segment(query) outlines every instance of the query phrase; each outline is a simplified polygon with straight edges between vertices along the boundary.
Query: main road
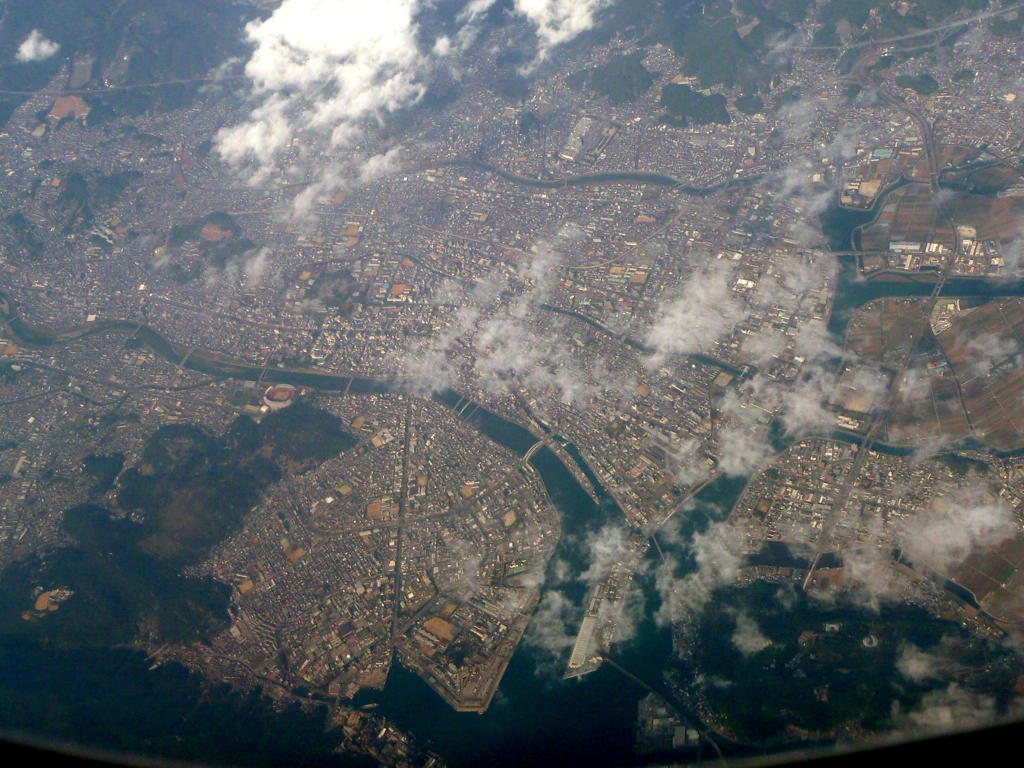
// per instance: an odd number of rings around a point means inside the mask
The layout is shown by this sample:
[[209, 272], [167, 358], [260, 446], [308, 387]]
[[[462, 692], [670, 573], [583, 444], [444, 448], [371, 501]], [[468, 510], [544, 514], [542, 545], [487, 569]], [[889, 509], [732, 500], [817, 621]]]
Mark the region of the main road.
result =
[[[827, 512], [815, 544], [816, 552], [803, 582], [803, 590], [807, 589], [825, 553], [834, 550], [834, 535], [854, 485], [858, 478], [889, 411], [889, 405], [894, 402], [899, 392], [900, 380], [911, 364], [921, 339], [925, 337], [935, 303], [952, 273], [960, 250], [960, 238], [951, 215], [948, 211], [940, 211], [938, 215], [944, 218], [953, 234], [953, 246], [931, 291], [921, 305], [920, 329], [914, 338], [918, 341], [908, 346], [897, 366], [890, 372], [883, 400], [873, 408], [862, 441], [857, 448], [852, 460], [843, 470], [834, 499]], [[918, 124], [929, 165], [929, 182], [934, 195], [938, 193], [940, 169], [936, 153], [934, 127], [921, 112], [890, 93], [884, 85], [869, 82], [862, 68], [864, 61], [863, 56], [849, 79], [862, 85], [875, 87], [883, 99], [891, 105], [906, 112]]]

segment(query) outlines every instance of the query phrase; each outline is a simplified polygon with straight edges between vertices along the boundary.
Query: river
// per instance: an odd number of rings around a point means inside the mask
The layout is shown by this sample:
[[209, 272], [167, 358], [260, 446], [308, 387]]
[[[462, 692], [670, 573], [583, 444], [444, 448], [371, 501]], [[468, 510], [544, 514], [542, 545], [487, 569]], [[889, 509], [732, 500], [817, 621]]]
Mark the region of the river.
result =
[[440, 164], [455, 167], [467, 167], [496, 175], [503, 179], [519, 185], [549, 189], [558, 189], [568, 187], [615, 183], [628, 183], [669, 187], [691, 196], [706, 197], [724, 190], [755, 185], [762, 179], [763, 173], [728, 180], [704, 187], [698, 187], [687, 185], [675, 178], [664, 174], [648, 172], [605, 172], [550, 179], [538, 179], [514, 174], [484, 160], [470, 159], [457, 159]]
[[[927, 297], [932, 293], [937, 273], [924, 272], [910, 275], [902, 275], [882, 272], [867, 280], [860, 272], [856, 255], [845, 253], [836, 257], [839, 262], [839, 275], [827, 329], [840, 345], [845, 341], [846, 328], [856, 309], [871, 301], [882, 298]], [[856, 250], [859, 229], [875, 218], [889, 193], [909, 183], [903, 180], [892, 185], [881, 193], [872, 208], [864, 210], [845, 208], [838, 205], [838, 199], [819, 216], [819, 223], [831, 250], [841, 252]], [[940, 295], [949, 298], [990, 298], [1024, 296], [1024, 280], [969, 277], [951, 277], [946, 280]]]
[[[556, 658], [525, 640], [513, 656], [490, 709], [484, 714], [456, 713], [415, 675], [396, 664], [383, 692], [363, 695], [356, 702], [377, 702], [379, 712], [420, 737], [455, 766], [523, 766], [586, 765], [595, 768], [648, 764], [650, 756], [636, 756], [634, 750], [637, 703], [647, 692], [607, 664], [583, 678], [561, 680], [569, 649]], [[617, 518], [596, 508], [589, 496], [578, 494], [554, 473], [544, 480], [563, 516], [563, 535], [553, 560], [570, 564], [569, 577], [550, 574], [544, 590], [558, 589], [578, 606], [568, 625], [572, 632], [580, 617], [587, 586], [579, 577], [587, 565], [580, 537]], [[655, 688], [661, 688], [662, 671], [672, 652], [671, 631], [654, 620], [660, 604], [650, 568], [636, 579], [644, 600], [633, 638], [615, 648], [615, 661]], [[684, 531], [709, 519], [718, 519], [730, 508], [743, 487], [743, 480], [726, 478], [711, 484], [697, 497], [695, 510], [670, 522]], [[661, 548], [685, 558], [685, 553], [664, 541]], [[676, 758], [693, 757], [693, 752], [680, 752]], [[656, 555], [653, 547], [649, 559], [652, 565]]]
[[[637, 701], [647, 692], [607, 666], [579, 680], [561, 681], [566, 658], [555, 659], [523, 642], [514, 655], [489, 711], [483, 715], [455, 712], [419, 678], [396, 663], [382, 694], [361, 696], [360, 702], [377, 701], [379, 712], [416, 735], [454, 765], [548, 766], [556, 755], [559, 762], [585, 761], [595, 768], [635, 763], [633, 748]], [[585, 549], [586, 538], [606, 525], [623, 523], [621, 511], [604, 489], [576, 446], [553, 434], [595, 486], [601, 505], [597, 504], [555, 452], [545, 445], [530, 458], [561, 518], [562, 535], [552, 561], [568, 566], [568, 573], [555, 574], [552, 564], [544, 590], [558, 589], [573, 607], [566, 629], [575, 631], [589, 586], [580, 577], [589, 565]], [[403, 391], [402, 381], [334, 376], [314, 371], [273, 368], [267, 370], [193, 349], [184, 365], [210, 375], [228, 375], [251, 380], [264, 376], [277, 382], [357, 393]], [[16, 336], [26, 344], [48, 346], [106, 330], [132, 331], [144, 344], [173, 362], [180, 362], [189, 350], [168, 340], [149, 327], [128, 321], [113, 321], [58, 332], [30, 326], [19, 318], [14, 302], [0, 292], [0, 308]], [[649, 577], [640, 578], [646, 600], [634, 640], [617, 649], [618, 662], [649, 683], [658, 684], [663, 664], [671, 650], [670, 631], [653, 620], [659, 602]], [[434, 394], [436, 401], [471, 414], [467, 421], [487, 437], [522, 456], [538, 441], [528, 429], [466, 400], [458, 393], [447, 389]], [[734, 497], [741, 487], [734, 482], [713, 484], [703, 491], [697, 503], [706, 505], [708, 515], [720, 515], [733, 501], [719, 496], [724, 487]]]
[[[395, 663], [383, 692], [361, 695], [356, 703], [375, 703], [378, 711], [418, 737], [456, 766], [537, 766], [553, 764], [586, 764], [594, 768], [647, 763], [633, 753], [637, 701], [647, 693], [607, 665], [587, 676], [567, 681], [560, 680], [568, 650], [557, 660], [525, 641], [513, 656], [489, 711], [483, 715], [455, 712], [418, 677]], [[585, 538], [610, 523], [621, 524], [622, 516], [577, 448], [554, 435], [594, 485], [602, 504], [597, 505], [556, 453], [545, 445], [531, 459], [562, 519], [563, 534], [552, 562], [568, 564], [568, 575], [549, 572], [544, 591], [559, 590], [576, 609], [566, 628], [574, 630], [588, 587], [580, 577], [587, 566]], [[200, 372], [254, 380], [262, 378], [323, 389], [356, 393], [404, 391], [402, 380], [342, 377], [311, 370], [273, 368], [265, 369], [172, 343], [150, 327], [130, 321], [110, 321], [60, 333], [32, 327], [20, 320], [13, 303], [0, 291], [0, 309], [15, 334], [26, 344], [47, 345], [106, 330], [127, 330], [171, 362], [180, 363]], [[670, 632], [654, 620], [660, 603], [649, 571], [637, 578], [645, 599], [634, 637], [615, 649], [618, 663], [656, 688], [672, 649]], [[840, 340], [855, 309], [870, 300], [890, 296], [925, 296], [932, 290], [930, 282], [864, 281], [857, 272], [855, 257], [843, 256], [829, 328]], [[695, 509], [669, 523], [680, 528], [682, 542], [693, 529], [728, 512], [744, 486], [743, 478], [722, 478], [697, 495]], [[467, 420], [490, 439], [522, 456], [538, 439], [525, 427], [478, 406]], [[942, 294], [948, 296], [1024, 296], [1024, 284], [972, 279], [952, 279]], [[853, 229], [871, 218], [875, 213], [837, 210], [827, 224], [833, 244], [849, 241]], [[468, 403], [458, 392], [443, 390], [433, 397], [456, 410]], [[599, 178], [583, 177], [571, 183], [597, 183]], [[645, 183], [666, 183], [645, 177]], [[674, 552], [685, 560], [684, 550]]]

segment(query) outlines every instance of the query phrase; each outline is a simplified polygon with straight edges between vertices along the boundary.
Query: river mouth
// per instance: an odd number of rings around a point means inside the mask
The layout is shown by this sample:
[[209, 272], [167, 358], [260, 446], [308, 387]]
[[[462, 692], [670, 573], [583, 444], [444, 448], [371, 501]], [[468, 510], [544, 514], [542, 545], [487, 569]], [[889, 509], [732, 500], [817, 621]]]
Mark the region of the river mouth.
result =
[[[835, 198], [827, 209], [819, 215], [819, 225], [839, 265], [838, 278], [827, 329], [841, 347], [845, 341], [846, 327], [857, 308], [875, 299], [925, 297], [932, 293], [938, 274], [929, 272], [909, 273], [882, 272], [869, 276], [862, 274], [858, 266], [859, 229], [874, 219], [890, 193], [910, 182], [904, 181], [892, 185], [881, 193], [871, 209], [855, 209], [842, 207]], [[992, 298], [1024, 296], [1024, 279], [1009, 279], [985, 277], [950, 277], [945, 280], [940, 296], [946, 298]]]
[[[375, 711], [426, 742], [455, 766], [549, 766], [553, 761], [588, 764], [594, 768], [648, 764], [651, 757], [638, 757], [634, 750], [637, 703], [647, 693], [607, 665], [580, 679], [560, 680], [568, 652], [555, 660], [526, 641], [520, 644], [512, 658], [489, 711], [483, 714], [454, 712], [425, 682], [395, 662], [383, 691], [360, 694], [356, 704], [377, 704]], [[530, 459], [562, 517], [563, 535], [553, 559], [567, 564], [568, 574], [557, 579], [550, 570], [542, 592], [559, 591], [577, 611], [566, 626], [574, 632], [588, 588], [582, 576], [587, 567], [585, 539], [610, 524], [622, 524], [622, 516], [607, 504], [597, 504], [552, 449], [543, 447]], [[193, 350], [183, 364], [205, 374], [256, 380], [267, 376], [284, 383], [359, 394], [406, 391], [401, 381], [334, 376], [322, 372], [258, 367]], [[656, 685], [672, 652], [671, 632], [655, 620], [660, 604], [650, 571], [637, 577], [644, 598], [635, 636], [615, 649], [616, 661], [647, 682]], [[856, 308], [878, 297], [928, 296], [933, 285], [925, 281], [864, 280], [859, 274], [855, 255], [837, 255], [841, 266], [828, 327], [838, 342], [845, 338], [846, 327]], [[684, 542], [702, 522], [728, 514], [743, 488], [745, 478], [716, 481], [698, 495], [696, 509], [675, 521]], [[493, 441], [522, 456], [538, 441], [525, 427], [479, 407], [469, 422]], [[153, 329], [130, 320], [97, 324], [86, 332], [114, 329], [127, 331], [171, 362], [181, 363], [187, 350], [169, 341]], [[943, 296], [1024, 296], [1024, 284], [965, 278], [948, 280]], [[13, 304], [0, 292], [0, 308], [15, 334], [27, 344], [44, 346], [71, 340], [19, 320]], [[835, 251], [849, 250], [855, 228], [873, 217], [874, 213], [835, 209], [839, 212], [830, 219], [828, 237]], [[453, 390], [442, 390], [434, 398], [452, 408], [468, 402]], [[589, 470], [575, 446], [565, 448], [587, 475]], [[679, 752], [675, 758], [694, 758], [693, 752]]]
[[[376, 710], [436, 749], [453, 765], [548, 766], [554, 758], [588, 763], [597, 768], [647, 763], [634, 755], [637, 702], [647, 693], [606, 665], [581, 680], [560, 680], [569, 651], [556, 658], [522, 641], [512, 659], [487, 714], [457, 713], [418, 677], [395, 662], [383, 691], [361, 693], [356, 703], [377, 703]], [[589, 565], [586, 541], [607, 525], [623, 526], [622, 512], [598, 484], [598, 504], [554, 451], [544, 445], [529, 458], [561, 516], [562, 533], [541, 593], [556, 589], [572, 608], [565, 629], [575, 633], [589, 587], [582, 577]], [[112, 321], [60, 332], [34, 327], [21, 320], [12, 301], [0, 292], [6, 322], [25, 344], [50, 346], [106, 330], [124, 330], [168, 360], [206, 374], [255, 380], [271, 376], [274, 381], [356, 394], [406, 392], [402, 381], [336, 376], [318, 372], [275, 368], [267, 370], [195, 350], [188, 352], [149, 327], [130, 321]], [[615, 651], [620, 663], [647, 681], [657, 681], [671, 650], [670, 630], [653, 619], [660, 604], [650, 576], [640, 576], [644, 602], [634, 639]], [[447, 406], [470, 415], [466, 421], [492, 440], [522, 457], [537, 443], [538, 437], [521, 425], [471, 403], [453, 390], [440, 390], [433, 398]], [[714, 483], [701, 493], [711, 511], [731, 507], [731, 501], [717, 499]], [[575, 445], [561, 443], [587, 476], [597, 479]]]
[[[607, 664], [580, 678], [561, 680], [569, 649], [556, 657], [533, 646], [527, 637], [514, 654], [489, 710], [485, 714], [457, 713], [414, 674], [395, 663], [383, 691], [361, 693], [354, 703], [377, 705], [373, 709], [419, 737], [458, 768], [469, 768], [481, 765], [514, 768], [519, 766], [588, 765], [597, 768], [651, 764], [651, 760], [692, 760], [698, 757], [694, 748], [658, 755], [636, 755], [635, 732], [638, 702], [648, 693]], [[577, 613], [566, 626], [574, 633], [589, 586], [582, 577], [588, 565], [583, 539], [587, 534], [622, 519], [596, 506], [589, 497], [574, 500], [569, 487], [564, 494], [555, 485], [553, 498], [563, 514], [563, 535], [553, 559], [569, 564], [569, 575], [549, 573], [542, 592], [558, 591], [577, 605]], [[642, 600], [633, 638], [614, 647], [615, 662], [653, 687], [661, 689], [662, 672], [673, 653], [671, 628], [656, 619], [662, 604], [653, 578], [658, 552], [653, 546], [636, 581]], [[745, 485], [745, 478], [722, 477], [697, 494], [694, 511], [672, 518], [681, 535], [662, 542], [662, 550], [688, 564], [689, 554], [683, 542], [710, 520], [719, 519], [732, 507]], [[748, 750], [735, 746], [725, 751], [744, 755]]]

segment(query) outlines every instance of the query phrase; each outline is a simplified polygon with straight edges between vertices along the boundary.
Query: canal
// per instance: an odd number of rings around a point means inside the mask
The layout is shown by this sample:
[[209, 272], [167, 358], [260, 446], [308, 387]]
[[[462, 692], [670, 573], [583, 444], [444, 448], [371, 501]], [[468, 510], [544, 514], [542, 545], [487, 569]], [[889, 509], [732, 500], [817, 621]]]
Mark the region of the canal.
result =
[[[647, 693], [607, 665], [580, 679], [560, 680], [569, 648], [555, 656], [526, 640], [514, 655], [487, 714], [456, 713], [415, 675], [395, 663], [384, 691], [362, 694], [356, 703], [375, 705], [375, 710], [417, 736], [455, 766], [546, 766], [555, 762], [600, 768], [644, 763], [633, 752], [637, 702]], [[583, 580], [588, 564], [587, 540], [609, 525], [622, 525], [622, 516], [577, 447], [553, 434], [595, 487], [602, 503], [597, 504], [555, 452], [544, 446], [530, 460], [561, 516], [562, 534], [543, 587], [544, 600], [562, 606], [558, 619], [570, 635], [578, 624], [589, 585]], [[170, 342], [152, 328], [132, 321], [111, 321], [59, 332], [32, 327], [19, 318], [13, 302], [0, 292], [0, 309], [13, 332], [27, 345], [52, 345], [106, 330], [126, 330], [168, 360], [190, 368], [206, 374], [252, 380], [261, 379], [358, 394], [407, 391], [402, 380], [342, 377], [311, 370], [261, 368]], [[672, 651], [670, 631], [655, 620], [660, 603], [650, 567], [637, 578], [644, 599], [636, 612], [634, 636], [615, 649], [616, 660], [632, 673], [655, 686]], [[876, 298], [929, 295], [932, 285], [928, 281], [864, 280], [858, 272], [855, 256], [840, 256], [840, 272], [828, 329], [840, 340], [855, 309]], [[680, 575], [690, 566], [685, 544], [694, 531], [727, 514], [744, 487], [744, 478], [721, 478], [696, 496], [693, 509], [671, 520], [674, 535], [663, 537], [662, 548], [681, 562]], [[527, 428], [477, 405], [465, 409], [470, 424], [492, 440], [522, 457], [538, 440]], [[872, 218], [875, 211], [850, 211], [833, 206], [821, 221], [834, 250], [848, 250], [856, 228]], [[973, 279], [951, 279], [943, 296], [995, 297], [1024, 295], [1024, 283]], [[445, 388], [433, 397], [455, 411], [471, 404], [458, 393]], [[584, 177], [574, 183], [601, 183], [608, 179]], [[643, 182], [668, 185], [668, 180], [647, 178]], [[775, 560], [781, 553], [766, 553], [762, 556]]]

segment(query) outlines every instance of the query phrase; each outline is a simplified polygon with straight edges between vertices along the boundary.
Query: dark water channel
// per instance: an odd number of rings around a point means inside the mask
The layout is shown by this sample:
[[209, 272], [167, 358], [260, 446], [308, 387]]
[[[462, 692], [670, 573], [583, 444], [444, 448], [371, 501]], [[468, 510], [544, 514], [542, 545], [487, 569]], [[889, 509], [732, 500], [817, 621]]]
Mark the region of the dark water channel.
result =
[[[417, 736], [455, 766], [536, 766], [584, 764], [596, 768], [643, 763], [633, 752], [637, 703], [647, 692], [607, 665], [582, 679], [560, 680], [568, 652], [556, 660], [524, 641], [514, 655], [488, 713], [456, 713], [419, 678], [396, 663], [383, 692], [361, 696], [357, 703], [376, 705], [376, 711]], [[575, 445], [558, 440], [594, 486], [601, 504], [595, 502], [556, 453], [544, 446], [530, 459], [561, 515], [563, 534], [553, 561], [566, 566], [569, 573], [549, 574], [544, 590], [558, 589], [577, 609], [568, 626], [580, 616], [587, 587], [580, 578], [587, 566], [585, 540], [606, 525], [621, 523], [622, 516]], [[212, 375], [281, 382], [352, 393], [403, 391], [401, 381], [340, 377], [314, 371], [258, 368], [193, 349], [185, 362], [186, 367]], [[615, 650], [620, 665], [655, 686], [671, 653], [671, 633], [655, 621], [659, 601], [649, 572], [639, 578], [645, 601], [635, 637]], [[840, 256], [841, 268], [829, 329], [840, 340], [855, 309], [874, 298], [929, 295], [933, 285], [927, 281], [862, 280], [854, 256]], [[465, 400], [457, 391], [445, 390], [434, 395], [436, 400], [465, 415], [473, 426], [495, 442], [522, 456], [538, 441], [526, 428]], [[708, 486], [697, 498], [696, 508], [673, 523], [683, 535], [728, 511], [743, 488], [743, 479], [723, 479]], [[112, 321], [76, 331], [80, 335], [114, 329], [132, 331], [142, 342], [172, 362], [180, 363], [188, 350], [165, 339], [152, 328], [130, 321]], [[824, 214], [822, 224], [834, 250], [849, 250], [855, 229], [871, 219], [875, 211], [851, 211], [835, 207]], [[971, 279], [949, 279], [942, 296], [988, 297], [1024, 295], [1024, 283]], [[9, 299], [0, 292], [0, 309], [9, 326], [23, 342], [42, 346], [74, 339], [74, 332], [55, 333], [23, 323]], [[594, 176], [573, 183], [597, 183], [609, 180]], [[644, 181], [669, 185], [672, 180], [660, 178]], [[789, 556], [765, 552], [764, 558]]]

